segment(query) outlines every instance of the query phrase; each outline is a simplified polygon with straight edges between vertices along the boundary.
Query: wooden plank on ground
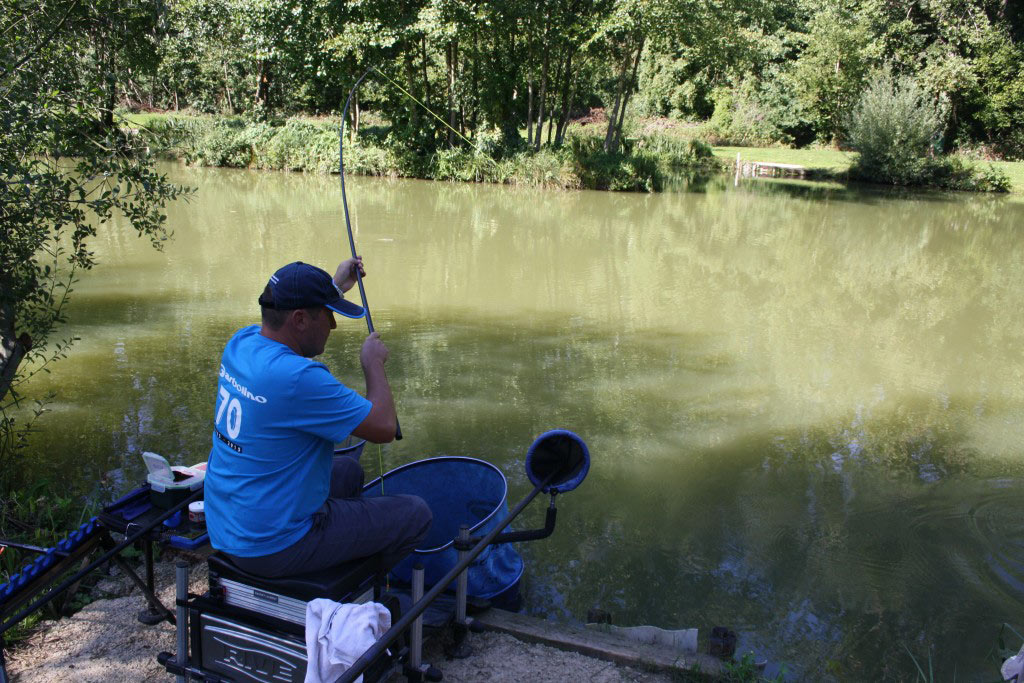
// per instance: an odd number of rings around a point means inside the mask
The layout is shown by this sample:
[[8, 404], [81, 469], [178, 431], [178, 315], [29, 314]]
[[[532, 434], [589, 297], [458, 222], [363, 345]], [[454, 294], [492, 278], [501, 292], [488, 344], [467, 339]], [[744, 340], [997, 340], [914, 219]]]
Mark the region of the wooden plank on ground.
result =
[[488, 629], [509, 634], [521, 640], [575, 652], [599, 659], [642, 669], [675, 672], [701, 676], [711, 679], [719, 677], [723, 672], [722, 660], [703, 654], [686, 654], [672, 649], [634, 642], [603, 631], [543, 620], [507, 611], [492, 608], [472, 618]]
[[791, 170], [800, 171], [804, 171], [806, 170], [804, 166], [793, 164], [770, 162], [748, 162], [757, 166], [767, 168], [773, 168]]

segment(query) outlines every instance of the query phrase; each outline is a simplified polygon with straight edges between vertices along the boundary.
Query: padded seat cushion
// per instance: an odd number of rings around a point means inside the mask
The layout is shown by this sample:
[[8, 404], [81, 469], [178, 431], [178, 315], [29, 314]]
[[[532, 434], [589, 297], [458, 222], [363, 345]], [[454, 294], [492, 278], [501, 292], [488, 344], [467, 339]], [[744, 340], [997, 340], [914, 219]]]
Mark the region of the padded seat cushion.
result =
[[214, 583], [214, 575], [263, 590], [307, 601], [319, 598], [326, 598], [343, 603], [352, 594], [369, 584], [378, 573], [383, 573], [380, 555], [362, 558], [314, 572], [279, 578], [267, 578], [250, 574], [237, 567], [228, 557], [219, 552], [214, 552], [208, 559], [208, 566], [212, 587]]

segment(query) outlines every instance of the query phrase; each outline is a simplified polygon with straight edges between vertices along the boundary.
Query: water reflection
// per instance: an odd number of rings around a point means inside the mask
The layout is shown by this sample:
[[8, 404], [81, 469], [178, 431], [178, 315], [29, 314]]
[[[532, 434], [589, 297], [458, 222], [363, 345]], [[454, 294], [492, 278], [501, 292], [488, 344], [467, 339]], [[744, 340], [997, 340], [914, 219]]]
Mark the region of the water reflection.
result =
[[[566, 498], [555, 537], [522, 547], [531, 564], [527, 608], [538, 614], [580, 619], [595, 605], [611, 610], [618, 624], [645, 622], [671, 628], [725, 624], [741, 630], [741, 640], [803, 678], [873, 679], [914, 675], [904, 646], [942, 670], [982, 678], [995, 671], [986, 659], [1002, 620], [1024, 626], [1024, 510], [1020, 498], [1024, 360], [1018, 303], [1024, 294], [1024, 267], [1016, 256], [1021, 205], [950, 195], [908, 195], [791, 183], [710, 181], [694, 192], [652, 196], [564, 192], [353, 178], [349, 182], [353, 229], [370, 274], [366, 284], [375, 322], [393, 351], [389, 366], [406, 440], [380, 450], [385, 468], [432, 454], [482, 455], [506, 471], [514, 499], [529, 488], [521, 461], [534, 435], [557, 425], [583, 434], [595, 458], [586, 485]], [[96, 251], [102, 264], [77, 287], [70, 328], [83, 339], [33, 390], [58, 389], [60, 401], [34, 443], [34, 454], [62, 483], [108, 497], [142, 477], [141, 450], [154, 450], [184, 464], [206, 459], [217, 360], [225, 339], [259, 315], [255, 301], [270, 272], [292, 259], [331, 265], [347, 253], [337, 179], [261, 173], [171, 169], [201, 191], [191, 204], [172, 207], [175, 241], [160, 255], [123, 226], [103, 232]], [[339, 376], [358, 380], [359, 324], [343, 322], [324, 357]], [[371, 449], [364, 465], [375, 475], [378, 455]]]

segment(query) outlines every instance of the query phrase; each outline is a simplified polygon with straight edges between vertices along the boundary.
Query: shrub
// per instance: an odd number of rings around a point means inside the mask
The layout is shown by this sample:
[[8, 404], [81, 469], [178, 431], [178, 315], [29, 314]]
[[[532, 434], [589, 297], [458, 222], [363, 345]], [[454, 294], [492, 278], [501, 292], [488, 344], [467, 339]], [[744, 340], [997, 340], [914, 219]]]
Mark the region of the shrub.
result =
[[[264, 168], [297, 171], [314, 171], [329, 172], [338, 166], [338, 139], [337, 132], [299, 120], [290, 119], [282, 126], [273, 128], [273, 134], [267, 139], [260, 140], [263, 144], [254, 148], [255, 165]], [[268, 124], [250, 124], [250, 128], [257, 129]]]
[[713, 141], [744, 145], [805, 144], [813, 139], [813, 126], [806, 119], [801, 107], [793, 94], [793, 90], [784, 76], [777, 75], [766, 81], [746, 80], [738, 86], [728, 89], [722, 88], [715, 91], [715, 108], [707, 128]]
[[1009, 178], [1004, 172], [989, 164], [983, 166], [974, 164], [959, 157], [943, 157], [929, 160], [927, 167], [928, 184], [952, 190], [983, 192], [1009, 192], [1011, 184]]
[[219, 119], [210, 124], [196, 126], [194, 130], [195, 137], [183, 146], [183, 155], [187, 163], [210, 166], [248, 167], [252, 158], [252, 144], [249, 138], [251, 133], [241, 119]]
[[474, 154], [461, 148], [444, 148], [435, 153], [433, 161], [433, 176], [435, 180], [458, 181], [474, 181], [479, 182], [483, 180], [483, 175], [477, 175], [478, 167], [472, 163], [471, 158]]
[[[618, 153], [604, 153], [599, 137], [571, 135], [565, 148], [517, 151], [501, 146], [499, 134], [480, 133], [473, 148], [444, 148], [431, 153], [393, 133], [361, 135], [345, 145], [345, 170], [353, 174], [408, 177], [572, 189], [581, 188], [652, 192], [662, 189], [666, 180], [695, 169], [703, 171], [718, 166], [710, 147], [703, 142], [656, 134], [627, 139]], [[277, 123], [227, 119], [170, 119], [145, 131], [151, 145], [157, 145], [193, 164], [331, 173], [338, 169], [338, 141], [335, 126], [296, 118]]]
[[887, 72], [881, 72], [871, 83], [848, 119], [847, 126], [850, 145], [860, 154], [850, 172], [852, 176], [869, 181], [901, 185], [928, 185], [957, 190], [1006, 192], [1010, 186], [1008, 176], [993, 166], [979, 167], [958, 157], [935, 156], [946, 114], [944, 105], [930, 97], [916, 81], [908, 77], [895, 78]]
[[894, 78], [889, 72], [880, 72], [869, 85], [847, 119], [848, 143], [859, 155], [853, 171], [856, 176], [876, 181], [902, 185], [925, 184], [929, 179], [932, 148], [938, 141], [945, 117], [944, 107], [932, 98], [912, 77]]
[[360, 137], [355, 144], [346, 144], [344, 149], [346, 173], [375, 176], [396, 176], [396, 162], [389, 151], [383, 147], [367, 142]]
[[580, 187], [581, 180], [574, 171], [570, 160], [565, 153], [548, 149], [533, 153], [520, 153], [510, 159], [509, 176], [505, 182], [512, 184], [537, 187], [576, 189]]

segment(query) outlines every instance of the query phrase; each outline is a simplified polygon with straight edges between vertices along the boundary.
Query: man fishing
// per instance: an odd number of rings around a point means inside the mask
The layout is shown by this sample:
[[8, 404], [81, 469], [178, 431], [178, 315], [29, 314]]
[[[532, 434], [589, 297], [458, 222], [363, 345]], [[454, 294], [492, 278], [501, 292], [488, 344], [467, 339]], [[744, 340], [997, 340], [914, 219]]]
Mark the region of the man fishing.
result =
[[365, 398], [336, 380], [324, 364], [311, 360], [322, 353], [331, 330], [336, 328], [334, 313], [360, 319], [366, 311], [342, 296], [365, 274], [361, 258], [355, 257], [342, 262], [333, 277], [317, 267], [297, 261], [275, 271], [259, 299], [263, 323], [242, 328], [226, 344], [220, 366], [212, 445], [205, 485], [207, 524], [212, 545], [250, 574], [277, 577], [310, 572], [381, 552], [389, 567], [414, 549], [426, 535], [433, 517], [423, 500], [411, 494], [361, 498], [364, 473], [355, 457], [334, 456], [334, 445], [352, 435], [379, 444], [394, 440], [397, 424], [396, 410], [384, 368], [389, 352], [376, 331], [368, 336], [359, 354], [367, 388]]

